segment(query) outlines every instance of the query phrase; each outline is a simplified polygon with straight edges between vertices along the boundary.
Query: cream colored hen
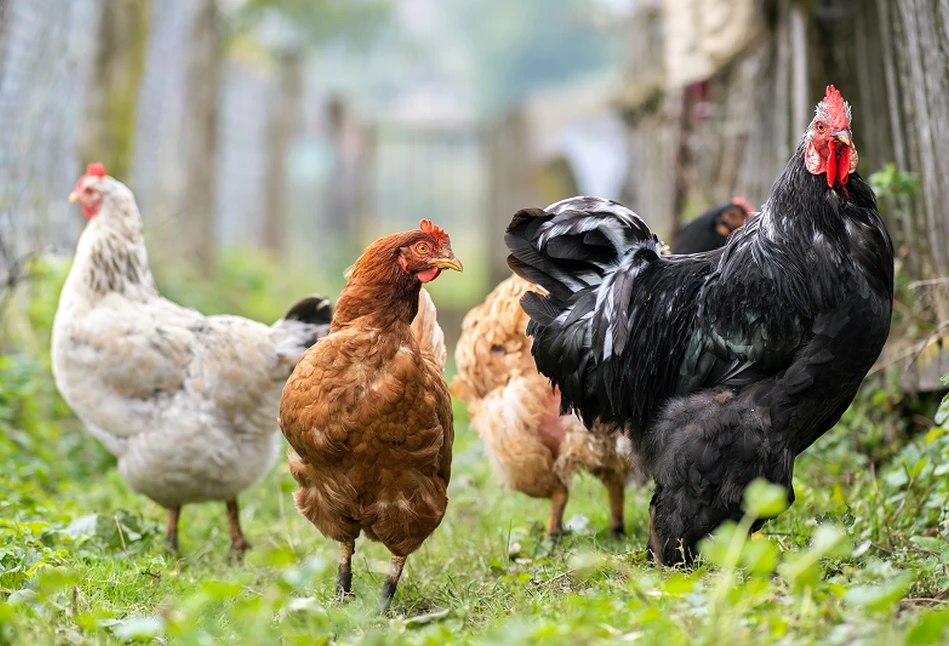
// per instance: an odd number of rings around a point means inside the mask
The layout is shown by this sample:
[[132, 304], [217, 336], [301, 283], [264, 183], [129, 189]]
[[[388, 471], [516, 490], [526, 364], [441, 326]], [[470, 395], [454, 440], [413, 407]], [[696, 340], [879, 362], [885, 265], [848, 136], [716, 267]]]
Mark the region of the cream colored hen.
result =
[[564, 532], [563, 519], [571, 479], [580, 469], [589, 472], [605, 484], [609, 495], [611, 532], [620, 536], [624, 531], [623, 508], [625, 486], [633, 461], [627, 440], [613, 429], [595, 428], [591, 433], [575, 416], [560, 416], [559, 392], [552, 390], [549, 380], [538, 373], [530, 351], [531, 339], [526, 334], [528, 318], [521, 308], [519, 300], [529, 290], [539, 288], [514, 275], [501, 283], [477, 306], [465, 316], [455, 354], [458, 373], [451, 385], [452, 395], [467, 402], [472, 426], [484, 441], [494, 469], [510, 488], [533, 497], [552, 499], [547, 533], [554, 537]]
[[79, 240], [73, 264], [62, 291], [52, 334], [52, 369], [58, 389], [89, 432], [117, 456], [119, 471], [133, 489], [168, 509], [168, 542], [176, 550], [178, 518], [182, 504], [219, 500], [227, 503], [233, 551], [240, 553], [250, 547], [240, 529], [236, 496], [272, 467], [280, 444], [276, 421], [281, 390], [299, 358], [309, 346], [328, 333], [332, 307], [320, 297], [308, 297], [295, 304], [273, 327], [237, 316], [206, 316], [162, 298], [150, 273], [139, 211], [131, 191], [94, 163], [78, 183], [70, 201], [79, 201], [89, 221]]

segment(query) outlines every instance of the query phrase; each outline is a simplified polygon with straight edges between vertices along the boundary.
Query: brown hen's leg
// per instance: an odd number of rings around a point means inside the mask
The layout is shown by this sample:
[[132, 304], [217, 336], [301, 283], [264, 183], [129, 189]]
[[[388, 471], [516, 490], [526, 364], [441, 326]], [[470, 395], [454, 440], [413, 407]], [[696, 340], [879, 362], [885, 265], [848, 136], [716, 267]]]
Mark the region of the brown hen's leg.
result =
[[564, 529], [563, 524], [563, 519], [568, 496], [568, 490], [564, 486], [555, 491], [551, 497], [551, 508], [547, 534], [551, 537], [555, 538], [567, 533]]
[[342, 600], [347, 596], [351, 594], [351, 587], [352, 577], [351, 562], [355, 546], [355, 541], [341, 543], [336, 591], [337, 599]]
[[230, 555], [241, 558], [246, 550], [251, 549], [252, 545], [245, 538], [241, 530], [239, 520], [239, 512], [237, 501], [236, 499], [226, 502], [226, 504], [232, 542]]
[[177, 553], [179, 551], [178, 542], [178, 524], [181, 506], [177, 506], [168, 509], [167, 531], [166, 542], [168, 546], [172, 551]]
[[624, 505], [625, 485], [623, 476], [616, 475], [604, 479], [604, 483], [607, 489], [609, 499], [610, 513], [610, 530], [614, 537], [621, 538], [625, 537], [624, 518]]
[[402, 573], [406, 558], [407, 557], [392, 555], [388, 573], [382, 590], [382, 594], [380, 603], [382, 613], [388, 612], [393, 597]]

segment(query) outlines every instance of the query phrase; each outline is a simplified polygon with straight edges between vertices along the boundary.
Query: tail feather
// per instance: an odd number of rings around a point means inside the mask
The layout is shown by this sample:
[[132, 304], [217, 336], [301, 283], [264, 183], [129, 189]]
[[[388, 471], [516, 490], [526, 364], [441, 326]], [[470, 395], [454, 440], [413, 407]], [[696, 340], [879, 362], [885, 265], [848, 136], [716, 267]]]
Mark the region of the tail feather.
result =
[[279, 356], [291, 358], [295, 362], [306, 350], [320, 339], [329, 334], [332, 317], [332, 307], [329, 301], [316, 293], [298, 301], [291, 306], [283, 317], [270, 327], [277, 332], [276, 351]]
[[639, 216], [614, 201], [593, 197], [575, 197], [555, 203], [545, 209], [524, 209], [515, 214], [505, 236], [505, 241], [511, 252], [507, 262], [513, 270], [526, 279], [541, 286], [557, 299], [567, 300], [578, 291], [600, 283], [605, 273], [613, 269], [626, 252], [638, 244], [653, 247], [658, 255], [662, 244]]
[[422, 352], [429, 354], [433, 357], [443, 373], [448, 359], [445, 344], [444, 334], [437, 321], [437, 312], [434, 304], [426, 289], [420, 291], [418, 312], [412, 324], [412, 330]]
[[330, 325], [332, 318], [332, 307], [329, 300], [317, 294], [313, 294], [302, 299], [293, 304], [283, 317], [284, 320], [293, 320], [316, 325]]
[[507, 231], [505, 240], [511, 252], [507, 262], [515, 273], [547, 290], [547, 297], [528, 292], [521, 301], [523, 309], [531, 318], [527, 332], [534, 337], [532, 350], [538, 369], [560, 387], [562, 411], [578, 410], [587, 426], [617, 409], [617, 402], [610, 401], [616, 379], [609, 360], [614, 353], [622, 353], [628, 343], [631, 293], [640, 266], [659, 258], [662, 244], [636, 214], [615, 202], [597, 197], [575, 197], [555, 203], [544, 210], [528, 209], [516, 213]]

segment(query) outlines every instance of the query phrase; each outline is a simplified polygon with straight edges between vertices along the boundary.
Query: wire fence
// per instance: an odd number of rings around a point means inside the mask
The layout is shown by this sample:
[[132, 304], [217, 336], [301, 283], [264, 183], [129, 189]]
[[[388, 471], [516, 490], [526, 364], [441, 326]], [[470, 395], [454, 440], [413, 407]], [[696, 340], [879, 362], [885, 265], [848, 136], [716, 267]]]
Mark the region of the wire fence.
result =
[[71, 243], [82, 223], [68, 217], [65, 199], [78, 173], [76, 153], [83, 116], [84, 95], [93, 56], [96, 21], [99, 13], [99, 0], [4, 0], [0, 5], [0, 168], [0, 243], [5, 251], [0, 257], [0, 278], [4, 277], [17, 260], [32, 251], [50, 248], [59, 249]]

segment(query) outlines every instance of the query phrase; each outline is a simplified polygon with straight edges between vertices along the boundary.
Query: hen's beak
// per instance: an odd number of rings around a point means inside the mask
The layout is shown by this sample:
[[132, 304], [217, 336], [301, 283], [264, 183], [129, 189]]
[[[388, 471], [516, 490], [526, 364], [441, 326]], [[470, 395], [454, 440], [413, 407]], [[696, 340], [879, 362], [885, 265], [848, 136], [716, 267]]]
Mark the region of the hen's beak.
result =
[[444, 258], [435, 258], [430, 261], [434, 266], [440, 269], [451, 269], [460, 272], [464, 271], [462, 264], [455, 256]]
[[836, 133], [835, 138], [841, 143], [846, 146], [851, 145], [851, 133], [847, 128]]
[[80, 196], [79, 198], [79, 194], [75, 191], [71, 192], [68, 198], [69, 203], [75, 203], [79, 202]]

